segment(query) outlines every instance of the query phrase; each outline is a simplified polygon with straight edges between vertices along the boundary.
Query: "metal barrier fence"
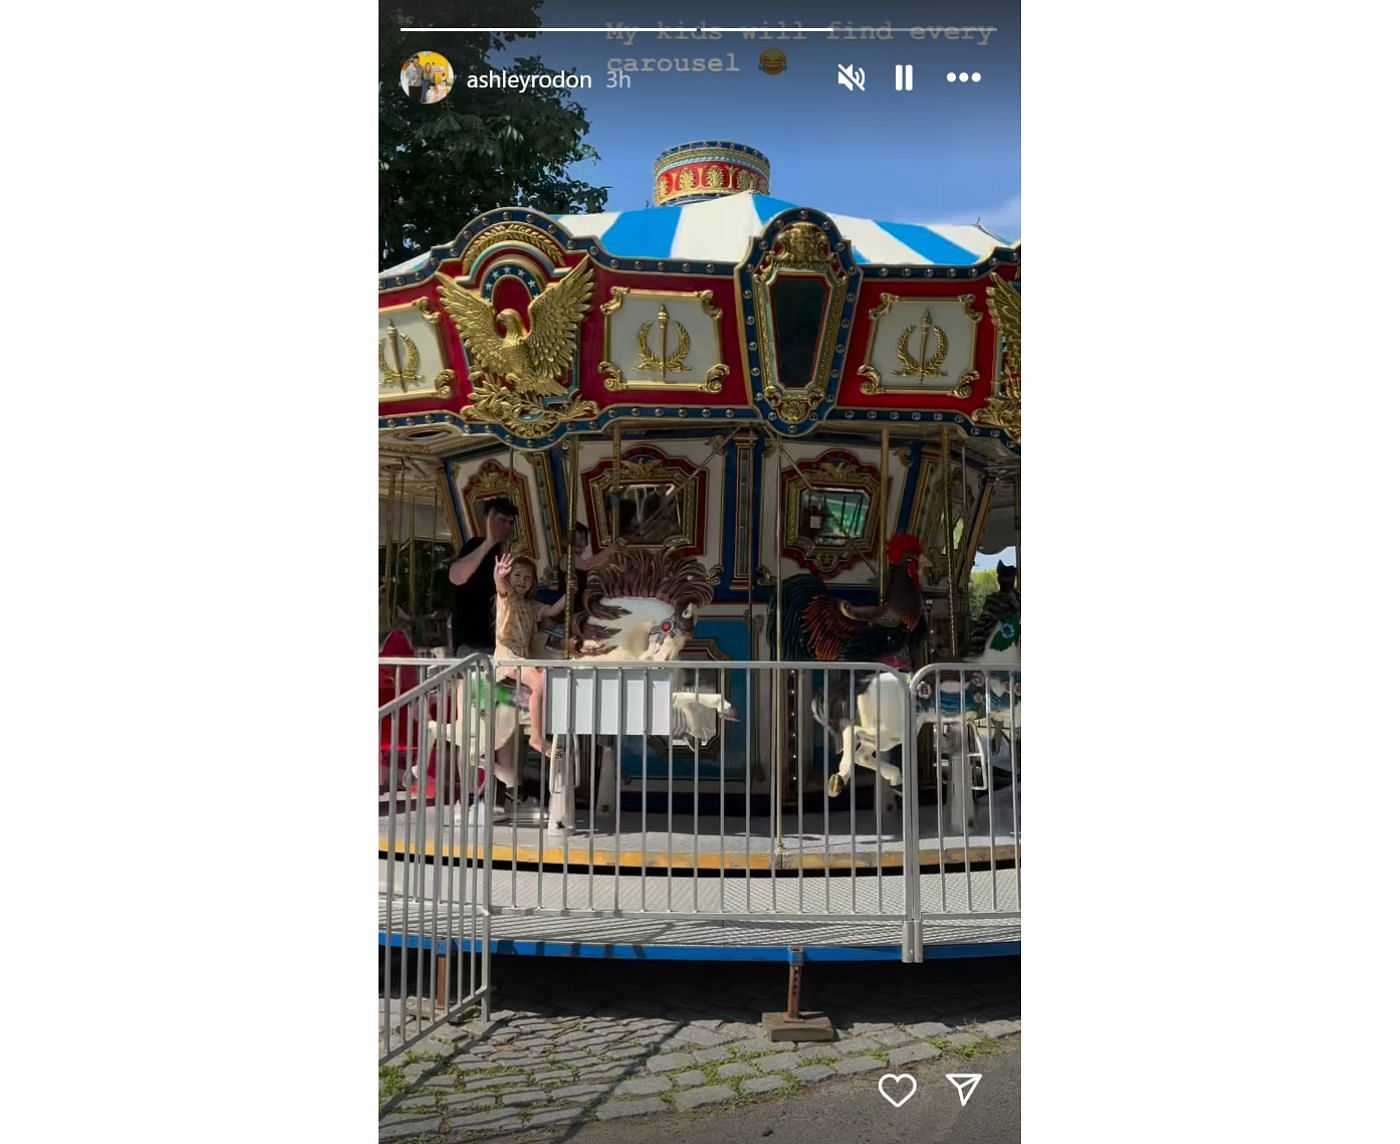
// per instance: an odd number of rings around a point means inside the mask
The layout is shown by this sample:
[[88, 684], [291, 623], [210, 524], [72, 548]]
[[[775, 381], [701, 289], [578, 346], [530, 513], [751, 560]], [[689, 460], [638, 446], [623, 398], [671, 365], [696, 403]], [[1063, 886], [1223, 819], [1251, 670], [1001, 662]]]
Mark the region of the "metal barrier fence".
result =
[[[411, 728], [382, 807], [386, 911], [405, 950], [471, 950], [469, 987], [452, 995], [447, 1011], [486, 994], [487, 947], [428, 916], [444, 903], [455, 903], [457, 923], [516, 936], [550, 934], [567, 941], [617, 941], [618, 920], [665, 919], [670, 941], [727, 944], [747, 924], [785, 946], [784, 929], [824, 921], [830, 942], [897, 944], [905, 961], [922, 961], [924, 945], [1020, 940], [1019, 668], [933, 665], [906, 677], [877, 664], [687, 661], [486, 660], [407, 662], [432, 674], [381, 709], [382, 740], [397, 746]], [[548, 747], [538, 774], [524, 764], [525, 680], [542, 684], [539, 713]]]
[[491, 816], [478, 813], [484, 786], [476, 738], [492, 735], [494, 712], [490, 705], [479, 706], [481, 718], [473, 718], [471, 698], [494, 690], [492, 665], [485, 656], [460, 661], [381, 660], [381, 697], [388, 672], [395, 687], [412, 684], [380, 707], [380, 807], [387, 830], [379, 906], [381, 956], [381, 1060], [403, 1049], [478, 1000], [489, 1016], [490, 880], [479, 861], [463, 860], [458, 851], [485, 853]]
[[[900, 841], [909, 831], [903, 807], [884, 789], [865, 811], [859, 805], [877, 784], [872, 772], [863, 772], [836, 804], [800, 782], [812, 764], [833, 773], [840, 755], [830, 735], [823, 737], [815, 759], [770, 761], [783, 753], [768, 746], [776, 728], [753, 717], [765, 707], [772, 711], [785, 677], [821, 678], [828, 696], [844, 691], [853, 708], [862, 677], [878, 670], [877, 665], [734, 663], [675, 664], [501, 661], [502, 671], [535, 666], [546, 674], [545, 733], [553, 740], [548, 773], [540, 775], [543, 813], [524, 830], [516, 819], [496, 831], [507, 866], [493, 901], [500, 910], [672, 916], [714, 921], [762, 916], [769, 922], [838, 915], [848, 920], [903, 917], [906, 911]], [[907, 717], [907, 692], [878, 698], [879, 714], [900, 725]], [[544, 873], [541, 857], [578, 873]], [[738, 775], [725, 761], [738, 752], [745, 758]], [[536, 857], [529, 870], [522, 869], [522, 854]], [[586, 798], [582, 816], [575, 809], [576, 795]]]
[[[971, 666], [963, 664], [934, 664], [919, 670], [909, 680], [912, 737], [930, 737], [940, 780], [933, 783], [935, 838], [931, 838], [937, 863], [920, 862], [917, 940], [922, 944], [949, 934], [966, 939], [978, 923], [988, 923], [992, 933], [1003, 919], [1016, 918], [1015, 939], [1019, 943], [1021, 844], [1020, 766], [1020, 715], [1021, 675], [1019, 666]], [[954, 872], [948, 870], [953, 856], [962, 858]], [[985, 803], [979, 808], [978, 792], [985, 792]]]

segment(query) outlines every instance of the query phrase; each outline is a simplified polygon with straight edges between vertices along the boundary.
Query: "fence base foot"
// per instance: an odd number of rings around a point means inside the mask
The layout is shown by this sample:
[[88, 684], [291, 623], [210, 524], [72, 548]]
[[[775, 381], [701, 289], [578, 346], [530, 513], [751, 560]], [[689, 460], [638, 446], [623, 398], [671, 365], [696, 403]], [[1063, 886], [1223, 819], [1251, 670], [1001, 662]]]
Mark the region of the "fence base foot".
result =
[[787, 1007], [784, 1012], [767, 1012], [762, 1015], [762, 1026], [772, 1042], [831, 1041], [836, 1038], [830, 1018], [820, 1012], [803, 1012], [799, 1010], [802, 969], [805, 959], [802, 947], [789, 947], [789, 973]]
[[784, 1012], [767, 1012], [762, 1015], [762, 1027], [773, 1042], [835, 1041], [835, 1032], [829, 1017], [821, 1013], [805, 1012], [793, 1017]]

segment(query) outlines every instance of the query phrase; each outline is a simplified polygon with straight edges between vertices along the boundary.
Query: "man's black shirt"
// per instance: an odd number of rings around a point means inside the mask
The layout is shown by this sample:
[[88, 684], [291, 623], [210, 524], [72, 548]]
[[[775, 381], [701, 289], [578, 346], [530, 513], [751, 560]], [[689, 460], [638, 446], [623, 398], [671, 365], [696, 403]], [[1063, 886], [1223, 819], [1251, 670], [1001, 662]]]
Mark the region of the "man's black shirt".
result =
[[[475, 648], [493, 650], [495, 646], [494, 600], [495, 596], [494, 573], [495, 558], [502, 553], [488, 551], [474, 573], [465, 584], [453, 586], [452, 627], [454, 644], [458, 647], [465, 645]], [[486, 540], [482, 537], [473, 537], [465, 543], [458, 555], [458, 560], [472, 553]], [[491, 547], [500, 550], [503, 545], [497, 544]]]

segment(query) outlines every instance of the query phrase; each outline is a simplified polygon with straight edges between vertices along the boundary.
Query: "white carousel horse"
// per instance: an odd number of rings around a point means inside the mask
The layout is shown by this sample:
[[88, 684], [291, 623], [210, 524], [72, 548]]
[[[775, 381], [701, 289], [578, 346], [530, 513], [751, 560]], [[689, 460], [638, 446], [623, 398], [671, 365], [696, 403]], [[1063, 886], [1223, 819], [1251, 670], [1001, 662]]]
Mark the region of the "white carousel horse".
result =
[[[915, 734], [929, 723], [940, 723], [943, 752], [952, 762], [948, 813], [957, 830], [971, 825], [976, 811], [961, 762], [975, 741], [984, 765], [990, 767], [996, 730], [1001, 730], [1000, 715], [982, 714], [979, 687], [964, 681], [980, 667], [988, 668], [986, 689], [995, 709], [1003, 699], [1013, 713], [1010, 722], [1019, 728], [1019, 698], [1002, 685], [997, 670], [1019, 667], [1020, 628], [1019, 615], [1004, 620], [990, 634], [981, 654], [958, 665], [967, 670], [958, 678], [942, 681], [936, 697], [931, 679], [923, 680], [915, 697]], [[813, 699], [812, 710], [818, 722], [838, 740], [842, 752], [837, 772], [828, 781], [828, 797], [837, 797], [849, 781], [855, 764], [875, 771], [898, 792], [902, 783], [902, 770], [881, 757], [903, 743], [905, 727], [902, 716], [911, 678], [895, 672], [881, 672], [869, 681], [855, 697], [855, 718], [851, 720], [838, 687], [827, 715], [818, 699]]]

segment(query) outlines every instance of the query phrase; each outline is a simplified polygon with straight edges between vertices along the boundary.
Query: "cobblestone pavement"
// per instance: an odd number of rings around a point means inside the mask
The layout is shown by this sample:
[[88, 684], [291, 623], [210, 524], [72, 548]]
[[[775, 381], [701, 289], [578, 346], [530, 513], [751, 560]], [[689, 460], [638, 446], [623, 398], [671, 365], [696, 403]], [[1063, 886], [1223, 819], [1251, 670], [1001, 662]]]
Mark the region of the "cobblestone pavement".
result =
[[654, 1115], [661, 1130], [693, 1111], [789, 1097], [826, 1081], [888, 1071], [941, 1059], [958, 1064], [998, 1050], [997, 1040], [1020, 1030], [1019, 959], [951, 960], [912, 965], [893, 963], [820, 963], [804, 967], [802, 1007], [826, 1012], [838, 1032], [836, 1042], [793, 1045], [770, 1042], [758, 1024], [762, 1011], [784, 1008], [786, 965], [659, 963], [499, 957], [492, 962], [496, 988], [492, 1020], [445, 1026], [380, 1068], [380, 1141], [565, 1140], [586, 1122]]

